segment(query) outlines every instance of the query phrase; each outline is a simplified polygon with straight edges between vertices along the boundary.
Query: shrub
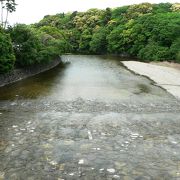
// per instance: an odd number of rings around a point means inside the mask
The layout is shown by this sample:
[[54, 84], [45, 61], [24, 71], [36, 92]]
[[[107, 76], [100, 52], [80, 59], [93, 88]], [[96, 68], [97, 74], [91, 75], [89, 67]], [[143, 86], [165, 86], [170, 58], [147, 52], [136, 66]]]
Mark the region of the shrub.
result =
[[142, 59], [146, 61], [150, 61], [151, 60], [156, 61], [169, 60], [171, 59], [171, 55], [170, 51], [168, 47], [164, 47], [159, 45], [155, 43], [151, 43], [147, 45], [139, 51], [138, 56], [141, 60]]
[[15, 60], [15, 57], [13, 52], [12, 43], [9, 35], [5, 33], [1, 30], [0, 31], [0, 74], [5, 73], [13, 69]]
[[19, 24], [12, 29], [11, 33], [11, 37], [14, 44], [13, 45], [16, 58], [17, 59], [16, 62], [18, 66], [27, 66], [32, 65], [38, 63], [38, 52], [39, 52], [41, 48], [41, 44], [39, 39], [35, 34], [31, 28], [25, 25]]

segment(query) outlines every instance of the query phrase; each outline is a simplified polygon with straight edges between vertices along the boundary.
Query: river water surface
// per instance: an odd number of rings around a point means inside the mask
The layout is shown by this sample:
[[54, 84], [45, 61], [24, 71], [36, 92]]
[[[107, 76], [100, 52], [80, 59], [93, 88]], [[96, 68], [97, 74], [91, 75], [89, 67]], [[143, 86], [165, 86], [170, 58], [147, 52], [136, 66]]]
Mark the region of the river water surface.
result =
[[2, 88], [0, 88], [0, 179], [11, 180], [50, 180], [73, 179], [85, 179], [89, 180], [104, 179], [118, 179], [127, 180], [136, 179], [140, 180], [147, 179], [180, 179], [180, 102], [162, 88], [155, 86], [153, 82], [147, 78], [134, 74], [122, 66], [120, 58], [104, 56], [89, 56], [70, 55], [61, 57], [63, 61], [68, 62], [65, 67], [57, 67], [52, 70]]

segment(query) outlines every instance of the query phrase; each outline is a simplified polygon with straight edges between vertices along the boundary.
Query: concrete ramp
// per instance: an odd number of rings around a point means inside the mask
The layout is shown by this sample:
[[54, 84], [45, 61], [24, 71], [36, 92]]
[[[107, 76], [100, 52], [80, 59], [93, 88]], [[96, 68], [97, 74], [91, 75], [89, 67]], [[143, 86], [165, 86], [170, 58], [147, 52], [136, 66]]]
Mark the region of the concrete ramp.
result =
[[133, 71], [138, 74], [142, 75], [147, 76], [154, 81], [160, 86], [167, 90], [170, 93], [176, 97], [180, 99], [180, 70], [169, 67], [160, 66], [152, 64], [145, 63], [133, 61], [122, 61], [123, 64], [129, 69]]

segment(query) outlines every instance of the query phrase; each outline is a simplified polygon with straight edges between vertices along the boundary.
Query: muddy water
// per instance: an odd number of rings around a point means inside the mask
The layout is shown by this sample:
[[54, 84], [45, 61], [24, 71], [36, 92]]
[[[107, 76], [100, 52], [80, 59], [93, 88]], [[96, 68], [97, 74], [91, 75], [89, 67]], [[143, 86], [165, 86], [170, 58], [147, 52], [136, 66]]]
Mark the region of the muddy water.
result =
[[63, 61], [69, 62], [64, 68], [58, 67], [50, 71], [8, 86], [0, 89], [0, 179], [14, 180], [18, 179], [37, 180], [84, 179], [120, 179], [124, 180], [139, 179], [180, 179], [180, 102], [164, 90], [152, 84], [154, 83], [145, 77], [137, 76], [123, 67], [120, 62], [121, 59], [113, 57], [87, 56], [62, 56]]

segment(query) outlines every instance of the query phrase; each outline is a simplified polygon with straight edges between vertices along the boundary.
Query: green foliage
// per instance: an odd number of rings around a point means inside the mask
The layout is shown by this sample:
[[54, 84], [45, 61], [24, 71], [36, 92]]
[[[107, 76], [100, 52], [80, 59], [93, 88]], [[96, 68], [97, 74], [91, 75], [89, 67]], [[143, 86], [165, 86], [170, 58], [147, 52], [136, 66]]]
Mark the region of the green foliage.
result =
[[106, 8], [106, 10], [102, 13], [101, 20], [102, 18], [101, 23], [103, 25], [107, 25], [110, 20], [111, 20], [112, 12], [110, 8]]
[[172, 55], [172, 58], [170, 59], [175, 59], [175, 61], [180, 63], [180, 37], [176, 39], [172, 44], [170, 48], [170, 51]]
[[124, 51], [124, 47], [122, 46], [123, 42], [123, 40], [122, 33], [124, 29], [124, 28], [123, 24], [122, 26], [119, 26], [112, 31], [109, 35], [108, 37], [107, 35], [108, 45], [108, 51], [111, 53], [117, 53], [115, 54], [122, 53]]
[[59, 29], [63, 29], [72, 28], [73, 24], [72, 25], [71, 14], [66, 14], [66, 16], [63, 12], [62, 14], [53, 15], [53, 16], [48, 15], [43, 18], [39, 23], [35, 24], [38, 27], [44, 26], [48, 26], [57, 27]]
[[146, 46], [139, 51], [138, 56], [139, 58], [144, 60], [147, 61], [157, 61], [170, 60], [171, 58], [171, 54], [168, 47], [165, 47], [161, 46], [154, 42], [152, 42]]
[[54, 38], [58, 39], [63, 38], [63, 35], [62, 30], [61, 32], [58, 28], [50, 26], [43, 26], [41, 27], [40, 27], [39, 31], [43, 32], [53, 37]]
[[[128, 55], [142, 59], [144, 61], [162, 61], [164, 60], [180, 62], [180, 3], [163, 3], [157, 4], [143, 3], [128, 6], [118, 7], [113, 9], [107, 8], [105, 10], [91, 9], [85, 12], [80, 12], [64, 13], [53, 15], [47, 15], [38, 23], [29, 26], [23, 25], [17, 25], [9, 30], [5, 34], [1, 29], [0, 38], [0, 47], [2, 52], [0, 55], [0, 73], [5, 72], [13, 68], [14, 63], [14, 58], [11, 41], [12, 41], [15, 55], [16, 57], [16, 65], [21, 66], [27, 66], [40, 63], [46, 63], [62, 54], [69, 53], [92, 54], [105, 54], [109, 53], [113, 54]], [[8, 6], [9, 10], [15, 11], [14, 0], [9, 1], [12, 7]], [[9, 32], [11, 36], [11, 40], [8, 34]], [[4, 5], [5, 0], [1, 1]]]
[[98, 28], [94, 34], [93, 33], [92, 39], [90, 43], [90, 50], [92, 53], [99, 54], [103, 54], [107, 52], [107, 42], [106, 38], [107, 32], [106, 28]]
[[13, 69], [15, 60], [15, 57], [13, 53], [12, 43], [9, 35], [5, 33], [1, 30], [0, 31], [0, 74], [3, 73], [5, 73]]
[[104, 14], [102, 10], [95, 9], [91, 9], [86, 12], [84, 13], [76, 13], [78, 14], [74, 17], [73, 21], [74, 27], [82, 32], [86, 30], [87, 29], [92, 31], [97, 25], [101, 25], [102, 23], [102, 19], [103, 19], [102, 17]]
[[40, 42], [38, 38], [31, 28], [27, 26], [22, 24], [18, 24], [13, 28], [11, 32], [11, 36], [13, 43], [14, 50], [16, 58], [16, 61], [17, 65], [22, 66], [27, 66], [39, 63], [38, 60], [38, 53], [40, 50], [41, 46]]
[[86, 54], [89, 54], [90, 42], [92, 38], [91, 32], [87, 29], [84, 31], [83, 32], [80, 39], [79, 48], [79, 52]]
[[132, 40], [132, 27], [134, 23], [134, 20], [129, 20], [126, 24], [122, 25], [120, 25], [111, 32], [107, 38], [108, 40], [108, 48], [109, 52], [118, 54], [124, 53], [122, 54], [129, 52], [130, 49], [133, 41]]
[[138, 57], [144, 60], [160, 60], [167, 59], [176, 61], [179, 53], [177, 39], [180, 39], [180, 24], [179, 3], [172, 4], [170, 3], [163, 3], [157, 4], [143, 3], [133, 5], [120, 7], [113, 9], [107, 8], [106, 10], [92, 9], [85, 12], [76, 12], [65, 14], [59, 14], [51, 16], [47, 16], [35, 26], [47, 35], [45, 39], [52, 39], [52, 38], [60, 40], [63, 46], [67, 48], [60, 49], [60, 53], [105, 54], [103, 53], [121, 54], [128, 54], [135, 57]]
[[164, 13], [171, 12], [171, 10], [172, 4], [168, 3], [162, 3], [158, 4], [155, 4], [153, 7], [153, 11], [152, 11], [154, 14], [159, 13]]
[[75, 28], [73, 29], [72, 29], [68, 31], [67, 32], [66, 36], [67, 38], [67, 42], [69, 42], [69, 49], [72, 49], [68, 52], [75, 53], [79, 53], [78, 48], [79, 50], [79, 44], [81, 36], [81, 32]]
[[[52, 50], [54, 48], [53, 52], [55, 52], [56, 55], [68, 52], [71, 47], [67, 39], [66, 31], [63, 31], [58, 29], [54, 27], [48, 26], [43, 26], [38, 30], [37, 34], [40, 39], [42, 44], [43, 44], [44, 48], [48, 47], [50, 46]], [[54, 50], [56, 49], [56, 53]]]
[[180, 52], [179, 50], [176, 56], [176, 62], [179, 63], [180, 63]]
[[120, 7], [113, 9], [112, 14], [112, 19], [117, 19], [121, 18], [126, 14], [129, 7], [130, 6], [122, 6], [124, 7]]
[[[126, 23], [118, 26], [113, 29], [108, 37], [108, 48], [109, 52], [114, 53], [127, 53], [133, 56], [137, 56], [142, 59], [153, 60], [165, 60], [167, 59], [172, 60], [177, 58], [177, 53], [178, 46], [176, 42], [178, 37], [180, 37], [180, 14], [172, 12], [170, 13], [159, 13], [154, 15], [152, 14], [147, 14], [139, 17], [134, 20], [130, 20]], [[155, 51], [158, 49], [159, 52]], [[165, 51], [165, 53], [160, 53]], [[156, 42], [156, 45], [153, 43]], [[147, 50], [148, 52], [144, 51]]]
[[22, 24], [18, 24], [11, 30], [10, 34], [13, 41], [14, 46], [14, 50], [16, 58], [16, 65], [21, 66], [21, 67], [28, 66], [40, 63], [46, 63], [55, 58], [59, 56], [59, 54], [65, 51], [66, 46], [63, 39], [63, 36], [59, 30], [55, 28], [46, 26], [39, 29], [39, 31], [28, 26]]
[[152, 12], [152, 8], [153, 10], [152, 4], [148, 3], [144, 3], [140, 4], [132, 5], [128, 8], [126, 15], [127, 18], [130, 19], [135, 19], [145, 14], [150, 14]]

